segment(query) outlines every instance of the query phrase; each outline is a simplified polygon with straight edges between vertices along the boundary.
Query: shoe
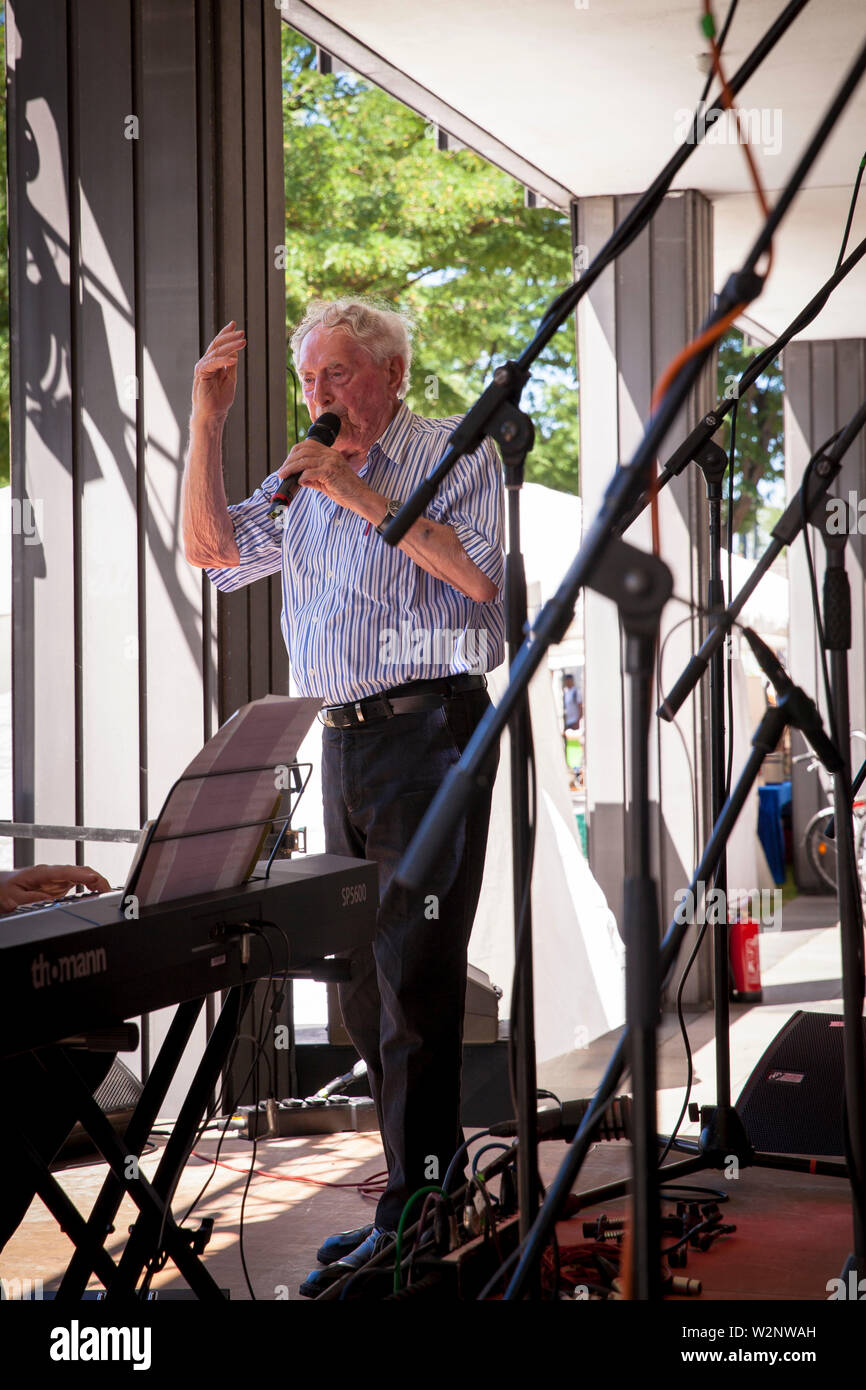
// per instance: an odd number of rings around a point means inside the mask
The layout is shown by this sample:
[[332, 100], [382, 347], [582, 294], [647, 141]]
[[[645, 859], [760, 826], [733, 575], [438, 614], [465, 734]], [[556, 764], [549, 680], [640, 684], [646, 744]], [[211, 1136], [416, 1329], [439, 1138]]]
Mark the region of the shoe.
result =
[[316, 1256], [318, 1262], [323, 1265], [329, 1265], [339, 1260], [353, 1251], [372, 1233], [374, 1226], [370, 1224], [352, 1231], [347, 1231], [336, 1234], [326, 1239], [318, 1250]]
[[327, 1267], [312, 1271], [298, 1288], [302, 1297], [316, 1298], [324, 1291], [347, 1275], [359, 1269], [394, 1240], [394, 1233], [373, 1226], [367, 1238], [351, 1252]]

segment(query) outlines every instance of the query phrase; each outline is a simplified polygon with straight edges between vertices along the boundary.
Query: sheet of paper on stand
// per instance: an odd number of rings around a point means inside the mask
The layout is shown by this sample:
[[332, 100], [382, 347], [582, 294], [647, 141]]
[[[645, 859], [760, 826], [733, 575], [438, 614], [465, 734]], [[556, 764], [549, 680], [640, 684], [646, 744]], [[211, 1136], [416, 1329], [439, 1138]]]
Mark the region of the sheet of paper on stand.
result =
[[268, 695], [241, 708], [209, 740], [174, 785], [144, 847], [137, 873], [129, 879], [128, 890], [134, 892], [143, 906], [239, 885], [248, 878], [268, 829], [267, 822], [278, 806], [280, 792], [287, 784], [286, 775], [321, 703], [315, 699]]

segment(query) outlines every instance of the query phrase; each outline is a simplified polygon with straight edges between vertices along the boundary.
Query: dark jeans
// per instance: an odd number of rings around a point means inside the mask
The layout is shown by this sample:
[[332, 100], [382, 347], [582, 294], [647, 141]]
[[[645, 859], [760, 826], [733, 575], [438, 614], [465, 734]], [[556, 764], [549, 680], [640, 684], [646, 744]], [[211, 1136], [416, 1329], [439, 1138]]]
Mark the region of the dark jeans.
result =
[[455, 823], [448, 845], [420, 891], [411, 894], [392, 881], [393, 873], [435, 794], [490, 703], [485, 689], [458, 695], [439, 709], [401, 715], [364, 727], [324, 731], [322, 773], [326, 852], [377, 861], [379, 868], [379, 910], [374, 941], [354, 955], [352, 979], [339, 987], [340, 1001], [346, 1027], [367, 1068], [388, 1164], [388, 1186], [377, 1207], [376, 1224], [394, 1230], [409, 1195], [426, 1184], [440, 1183], [463, 1136], [459, 1121], [463, 1023], [468, 943], [481, 886], [497, 753], [487, 772], [488, 790], [480, 792], [466, 817]]

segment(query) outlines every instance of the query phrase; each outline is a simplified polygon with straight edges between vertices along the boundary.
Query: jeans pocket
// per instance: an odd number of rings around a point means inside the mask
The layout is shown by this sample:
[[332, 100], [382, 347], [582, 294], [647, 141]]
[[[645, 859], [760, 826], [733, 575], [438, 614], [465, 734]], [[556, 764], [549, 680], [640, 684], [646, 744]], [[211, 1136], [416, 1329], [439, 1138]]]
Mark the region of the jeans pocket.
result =
[[465, 727], [465, 721], [462, 711], [455, 707], [460, 703], [453, 700], [444, 702], [442, 706], [436, 711], [437, 723], [444, 737], [450, 741], [455, 752], [461, 756], [468, 739], [470, 731]]

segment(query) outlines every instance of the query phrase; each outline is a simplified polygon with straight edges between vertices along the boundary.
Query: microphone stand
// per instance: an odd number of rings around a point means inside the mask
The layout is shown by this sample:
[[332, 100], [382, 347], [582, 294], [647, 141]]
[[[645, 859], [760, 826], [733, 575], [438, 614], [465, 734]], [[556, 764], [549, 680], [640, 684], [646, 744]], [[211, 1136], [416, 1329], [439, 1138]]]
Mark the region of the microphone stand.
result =
[[[546, 604], [511, 666], [511, 679], [499, 705], [489, 709], [478, 725], [459, 763], [453, 768], [431, 804], [414, 839], [396, 871], [397, 882], [410, 889], [417, 889], [453, 823], [467, 808], [484, 759], [520, 700], [525, 699], [527, 684], [548, 646], [564, 636], [580, 589], [601, 569], [618, 521], [636, 501], [659, 444], [695, 382], [713, 341], [711, 329], [734, 309], [753, 300], [764, 283], [754, 267], [771, 246], [772, 237], [866, 69], [866, 49], [863, 45], [778, 199], [741, 268], [730, 277], [699, 339], [705, 346], [693, 351], [678, 371], [649, 422], [643, 438], [629, 465], [618, 469], [608, 487], [600, 509], [554, 598]], [[494, 374], [494, 383], [456, 430], [444, 459], [393, 521], [392, 527], [403, 518], [405, 526], [384, 536], [394, 543], [425, 506], [459, 455], [491, 430], [488, 422], [503, 406], [502, 394], [512, 377], [523, 374], [527, 355], [540, 349], [556, 329], [550, 326], [557, 307], [568, 301], [574, 304], [593, 267], [578, 287], [574, 287], [550, 310], [530, 348], [517, 363], [508, 363]], [[551, 1205], [547, 1198], [531, 1232], [550, 1222]], [[636, 1269], [638, 1285], [652, 1288], [651, 1275]], [[856, 432], [849, 428], [841, 433], [847, 447]], [[529, 1273], [524, 1261], [520, 1288], [524, 1288]], [[712, 631], [725, 633], [722, 621]]]
[[[477, 449], [487, 435], [496, 438], [494, 420], [504, 403], [512, 402], [515, 381], [522, 391], [533, 363], [605, 269], [639, 235], [661, 203], [673, 180], [708, 131], [725, 112], [716, 102], [705, 111], [697, 108], [687, 140], [677, 149], [650, 187], [644, 192], [578, 280], [556, 298], [545, 313], [535, 335], [516, 363], [508, 362], [494, 372], [492, 381], [454, 430], [444, 457], [381, 531], [389, 545], [396, 545], [431, 501], [441, 483], [463, 455]], [[768, 220], [764, 233], [770, 233], [784, 214], [803, 177], [858, 82], [860, 74], [856, 63]], [[745, 85], [809, 1], [791, 0], [726, 84], [734, 97]], [[760, 292], [761, 285], [754, 285], [747, 297], [745, 279], [734, 286], [729, 282], [720, 298], [731, 307], [740, 300], [727, 298], [734, 287], [748, 303]], [[761, 237], [747, 269], [751, 272], [766, 247]]]
[[866, 399], [828, 447], [822, 447], [812, 457], [800, 488], [771, 532], [772, 540], [747, 581], [711, 630], [660, 707], [658, 713], [666, 721], [672, 720], [707, 668], [710, 658], [719, 649], [738, 615], [766, 572], [785, 547], [790, 545], [801, 531], [804, 517], [811, 518], [823, 504], [829, 487], [840, 471], [841, 459], [866, 422]]
[[[794, 685], [774, 706], [768, 706], [752, 740], [753, 749], [716, 822], [688, 890], [697, 910], [702, 901], [706, 885], [716, 870], [730, 834], [740, 814], [766, 757], [776, 748], [787, 725], [802, 728], [807, 738], [813, 735], [817, 710], [803, 691]], [[587, 1112], [551, 1185], [505, 1295], [507, 1301], [521, 1298], [531, 1271], [542, 1255], [559, 1212], [572, 1189], [601, 1118], [616, 1095], [630, 1052], [631, 1019], [615, 1048], [591, 1106]], [[678, 911], [668, 926], [659, 951], [656, 978], [662, 989], [666, 986], [684, 942], [689, 923]], [[785, 1160], [773, 1155], [763, 1155], [763, 1167], [780, 1168], [795, 1165], [800, 1171], [839, 1174], [839, 1167], [820, 1160]], [[673, 1176], [682, 1176], [707, 1166], [703, 1154], [664, 1168], [666, 1182]], [[610, 1196], [620, 1195], [628, 1189], [628, 1180], [584, 1194], [587, 1206], [602, 1194]], [[658, 1173], [657, 1153], [654, 1147], [651, 1165], [656, 1182]], [[637, 1237], [637, 1214], [635, 1210], [635, 1233]], [[659, 1263], [658, 1246], [653, 1253]], [[824, 745], [818, 744], [819, 756]]]
[[[721, 661], [724, 638], [752, 592], [784, 546], [793, 543], [807, 519], [826, 519], [826, 493], [840, 470], [843, 456], [866, 422], [866, 400], [828, 450], [818, 450], [807, 466], [801, 486], [772, 532], [773, 539], [743, 587], [722, 614], [658, 711], [661, 718], [671, 721], [709, 663]], [[723, 1166], [725, 1156], [736, 1156], [743, 1166], [760, 1161], [755, 1155], [739, 1115], [732, 1105], [730, 1082], [730, 1062], [727, 925], [714, 924], [716, 1104], [700, 1107], [700, 1149], [710, 1166]], [[844, 818], [847, 833], [841, 836], [837, 890], [842, 914], [842, 893], [849, 894], [854, 884], [853, 826], [849, 812]], [[832, 727], [848, 731], [847, 668], [835, 674], [843, 690], [844, 709]], [[844, 615], [846, 596], [833, 589], [832, 615]], [[834, 554], [844, 554], [844, 537], [826, 536], [827, 540], [843, 542], [834, 548]], [[850, 772], [844, 780], [848, 799], [842, 805], [851, 807]], [[845, 638], [844, 622], [839, 629], [833, 624], [834, 641]], [[850, 644], [850, 595], [847, 595], [849, 637], [843, 653]], [[846, 584], [843, 558], [840, 582]], [[834, 771], [834, 790], [840, 773]], [[862, 1116], [862, 1102], [855, 1111]], [[853, 903], [843, 909], [850, 914]]]
[[830, 720], [842, 758], [842, 767], [834, 773], [833, 780], [837, 854], [837, 885], [842, 953], [843, 1009], [843, 1048], [845, 1067], [845, 1092], [848, 1172], [852, 1192], [853, 1250], [846, 1263], [843, 1278], [854, 1268], [859, 1279], [866, 1271], [866, 1154], [863, 1147], [866, 1134], [866, 1047], [862, 1023], [864, 994], [863, 914], [857, 877], [851, 806], [852, 802], [848, 730], [850, 726], [847, 652], [851, 645], [851, 605], [850, 586], [845, 566], [846, 532], [830, 531], [827, 506], [817, 520], [823, 535], [826, 557], [823, 593], [824, 645], [830, 656], [831, 711]]
[[[579, 591], [603, 566], [606, 546], [613, 544], [617, 494], [623, 489], [625, 506], [632, 502], [626, 489], [639, 485], [639, 475], [633, 466], [617, 470], [605, 496], [600, 515], [593, 522], [578, 553], [553, 598], [543, 607], [511, 667], [511, 679], [498, 705], [490, 708], [478, 725], [459, 763], [451, 770], [427, 812], [419, 830], [395, 873], [398, 882], [411, 889], [419, 886], [450, 831], [454, 818], [464, 812], [494, 741], [499, 738], [549, 646], [563, 638]], [[734, 620], [773, 559], [798, 534], [804, 515], [812, 515], [840, 470], [842, 458], [866, 421], [866, 400], [828, 449], [816, 452], [799, 491], [774, 529], [775, 539], [742, 589], [711, 631], [697, 657], [690, 664], [692, 685], [697, 683], [713, 651], [720, 647]], [[547, 1242], [550, 1230], [578, 1172], [601, 1114], [614, 1095], [624, 1068], [625, 1038], [618, 1045], [591, 1107], [533, 1225], [507, 1297], [520, 1297]], [[717, 866], [721, 849], [767, 754], [775, 749], [786, 722], [813, 731], [802, 715], [807, 705], [816, 714], [811, 700], [795, 687], [796, 703], [790, 694], [768, 711], [755, 739], [755, 750], [737, 788], [728, 799], [690, 887], [700, 893]], [[679, 376], [649, 426], [640, 452], [655, 448], [655, 431], [668, 425], [658, 423], [666, 410], [677, 411], [684, 373]], [[684, 939], [686, 926], [673, 922], [662, 944], [661, 974], [664, 985]], [[843, 1167], [803, 1159], [801, 1171], [844, 1175]], [[706, 1166], [703, 1153], [674, 1168], [678, 1174]], [[763, 1167], [799, 1167], [796, 1159], [782, 1163], [771, 1155], [762, 1155]], [[781, 711], [785, 716], [777, 726], [774, 721]]]
[[[732, 394], [723, 396], [713, 410], [707, 413], [669, 458], [660, 471], [656, 486], [657, 493], [663, 490], [672, 479], [682, 473], [689, 462], [693, 460], [700, 463], [699, 455], [719, 428], [737, 400], [753, 385], [765, 368], [780, 353], [793, 337], [811, 323], [827, 303], [833, 291], [866, 254], [866, 237], [864, 237], [847, 258], [834, 272], [817, 293], [791, 322], [779, 337], [751, 362], [738, 379], [735, 390]], [[621, 521], [619, 533], [624, 534], [649, 504], [649, 493], [644, 493]], [[866, 762], [864, 762], [862, 775], [866, 778]]]
[[[707, 489], [710, 546], [707, 609], [711, 614], [724, 611], [724, 588], [721, 570], [721, 516], [722, 484], [728, 461], [723, 450], [711, 438], [731, 408], [789, 341], [816, 317], [838, 285], [866, 254], [865, 237], [773, 344], [750, 363], [737, 382], [736, 393], [722, 399], [714, 411], [708, 413], [664, 465], [657, 484], [658, 491], [684, 470], [690, 460], [696, 462], [704, 474]], [[743, 1156], [750, 1148], [739, 1116], [731, 1103], [730, 1034], [730, 972], [728, 923], [716, 920], [712, 924], [714, 975], [714, 1027], [717, 1107], [707, 1109], [705, 1131], [706, 1146], [721, 1152]], [[709, 659], [709, 726], [712, 820], [718, 819], [725, 794], [725, 691], [729, 674], [722, 644], [713, 649]], [[618, 528], [622, 535], [649, 503], [647, 494], [636, 503]], [[726, 856], [722, 854], [713, 885], [727, 895]], [[835, 726], [847, 729], [847, 718]], [[866, 779], [866, 761], [859, 776]]]
[[[396, 546], [462, 455], [475, 449], [488, 434], [498, 443], [503, 459], [509, 502], [509, 536], [506, 569], [506, 613], [510, 668], [513, 672], [527, 620], [525, 573], [519, 543], [519, 496], [525, 456], [532, 444], [533, 424], [517, 405], [532, 364], [606, 266], [633, 241], [655, 211], [673, 179], [699, 142], [697, 112], [689, 140], [680, 148], [616, 230], [584, 275], [550, 305], [533, 339], [516, 363], [509, 361], [495, 371], [492, 382], [452, 434], [446, 454], [434, 470], [383, 529], [383, 540]], [[520, 1138], [518, 1173], [521, 1239], [526, 1236], [538, 1208], [536, 1075], [530, 897], [528, 757], [532, 742], [528, 704], [515, 702], [510, 709], [513, 890], [515, 929], [515, 978], [518, 996], [515, 1020], [520, 1048], [515, 1087]], [[803, 8], [808, 0], [791, 0], [728, 83], [733, 95], [746, 83]], [[684, 373], [657, 416], [657, 439], [661, 439], [698, 373], [693, 369]], [[730, 278], [712, 322], [734, 303], [759, 293], [761, 280], [755, 275]], [[701, 138], [722, 113], [717, 106], [702, 115]], [[478, 767], [458, 813], [464, 811], [476, 785], [486, 780]], [[602, 529], [598, 533], [599, 552], [606, 538]]]
[[632, 1287], [636, 1299], [657, 1301], [663, 1296], [659, 1252], [661, 1229], [658, 1188], [657, 1143], [657, 1028], [659, 1011], [658, 948], [660, 929], [657, 886], [651, 872], [651, 826], [648, 752], [654, 666], [662, 610], [673, 589], [671, 570], [657, 557], [637, 551], [618, 540], [609, 547], [592, 583], [595, 589], [616, 600], [626, 641], [625, 666], [628, 677], [629, 759], [629, 808], [623, 912], [626, 950], [626, 1016], [629, 1021], [627, 1055], [633, 1083], [632, 1156], [633, 1202]]
[[[717, 1108], [713, 1135], [708, 1135], [709, 1146], [715, 1151], [727, 1154], [746, 1152], [749, 1146], [738, 1115], [731, 1105], [730, 1033], [729, 914], [725, 912], [721, 920], [716, 913], [712, 924], [714, 975], [714, 1017]], [[710, 613], [724, 613], [725, 598], [721, 564], [722, 539], [721, 530], [722, 483], [729, 461], [719, 445], [709, 440], [695, 458], [706, 479], [709, 519], [709, 555], [710, 565], [707, 606]], [[726, 775], [725, 760], [725, 684], [730, 677], [724, 644], [720, 646], [711, 655], [709, 671], [709, 726], [712, 816], [714, 824], [719, 817], [725, 798]], [[714, 888], [724, 894], [722, 902], [727, 902], [727, 860], [723, 850], [714, 879]]]
[[[537, 1159], [537, 1087], [534, 1012], [530, 848], [530, 813], [529, 768], [532, 751], [532, 734], [528, 701], [523, 701], [515, 710], [509, 725], [512, 826], [512, 871], [515, 959], [511, 1028], [516, 1032], [514, 1085], [520, 1143], [517, 1156], [517, 1178], [520, 1239], [525, 1238], [540, 1205]], [[515, 660], [528, 620], [527, 586], [520, 540], [520, 493], [524, 479], [525, 458], [534, 441], [534, 427], [529, 416], [510, 402], [498, 424], [508, 505], [508, 546], [505, 571], [506, 631], [510, 666]], [[540, 1283], [536, 1280], [533, 1295], [540, 1294]]]

